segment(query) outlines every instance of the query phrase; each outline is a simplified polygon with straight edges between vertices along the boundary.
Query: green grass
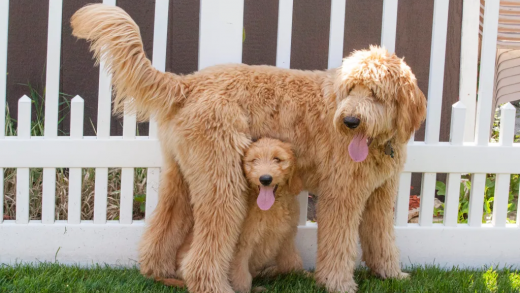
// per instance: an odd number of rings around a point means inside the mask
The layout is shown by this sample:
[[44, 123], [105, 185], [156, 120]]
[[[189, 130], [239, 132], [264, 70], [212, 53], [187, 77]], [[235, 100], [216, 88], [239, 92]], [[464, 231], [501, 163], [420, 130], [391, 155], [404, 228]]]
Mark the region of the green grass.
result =
[[[99, 265], [88, 269], [73, 266], [69, 267], [57, 264], [47, 263], [42, 263], [34, 266], [26, 265], [0, 265], [0, 292], [187, 292], [186, 290], [167, 287], [141, 276], [137, 269], [112, 268]], [[508, 269], [500, 270], [487, 269], [479, 270], [463, 270], [456, 268], [445, 270], [438, 267], [415, 267], [408, 270], [412, 277], [408, 280], [382, 280], [375, 277], [366, 269], [357, 269], [355, 277], [359, 287], [359, 292], [520, 292], [520, 271]], [[292, 274], [273, 278], [255, 279], [254, 285], [267, 287], [267, 292], [287, 292], [291, 293], [326, 292], [311, 279], [299, 274]]]

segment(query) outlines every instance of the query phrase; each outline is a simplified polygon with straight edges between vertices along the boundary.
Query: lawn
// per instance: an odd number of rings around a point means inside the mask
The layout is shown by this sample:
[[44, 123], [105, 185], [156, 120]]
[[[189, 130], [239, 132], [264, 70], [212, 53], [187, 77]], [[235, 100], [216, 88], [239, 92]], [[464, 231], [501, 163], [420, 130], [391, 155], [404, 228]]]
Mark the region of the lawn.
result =
[[[42, 263], [34, 266], [26, 265], [18, 265], [12, 266], [0, 265], [0, 292], [187, 292], [186, 290], [167, 287], [141, 276], [137, 269], [110, 268], [102, 266], [98, 266], [88, 269], [76, 267], [69, 267], [57, 264], [47, 263]], [[520, 292], [520, 271], [507, 269], [501, 270], [486, 269], [480, 270], [463, 270], [455, 268], [447, 270], [436, 267], [416, 267], [406, 270], [411, 273], [411, 280], [382, 280], [372, 276], [367, 269], [357, 269], [355, 277], [359, 285], [359, 292]], [[292, 292], [296, 293], [315, 292], [326, 292], [311, 279], [299, 274], [292, 274], [268, 279], [255, 279], [254, 285], [267, 287], [267, 292]]]

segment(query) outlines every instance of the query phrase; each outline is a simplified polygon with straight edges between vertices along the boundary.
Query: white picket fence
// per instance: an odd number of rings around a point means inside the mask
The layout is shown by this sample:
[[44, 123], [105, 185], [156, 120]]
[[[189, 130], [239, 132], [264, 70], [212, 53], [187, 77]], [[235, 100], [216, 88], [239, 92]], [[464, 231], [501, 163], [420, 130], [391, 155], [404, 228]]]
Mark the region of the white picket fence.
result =
[[[2, 220], [2, 199], [0, 203], [0, 264], [20, 261], [55, 261], [86, 264], [101, 263], [129, 265], [136, 263], [138, 242], [146, 223], [132, 220], [133, 172], [135, 167], [147, 167], [146, 218], [152, 213], [157, 203], [161, 158], [155, 123], [150, 122], [149, 137], [136, 137], [136, 116], [125, 115], [123, 135], [118, 137], [110, 136], [111, 100], [110, 76], [100, 67], [97, 137], [83, 137], [83, 99], [77, 95], [71, 102], [71, 137], [57, 137], [61, 30], [63, 0], [49, 0], [48, 45], [45, 116], [45, 136], [30, 137], [31, 101], [25, 96], [19, 100], [18, 137], [7, 137], [0, 131], [0, 178], [3, 178], [3, 168], [17, 168], [16, 220]], [[460, 102], [453, 105], [450, 142], [439, 142], [449, 0], [435, 0], [425, 141], [410, 141], [408, 159], [401, 177], [395, 213], [396, 235], [403, 265], [431, 263], [477, 267], [484, 265], [520, 265], [520, 226], [506, 224], [510, 174], [520, 173], [520, 145], [513, 142], [515, 112], [510, 103], [502, 107], [500, 143], [489, 143], [495, 62], [499, 1], [486, 1], [478, 102], [476, 96], [478, 50], [479, 0], [464, 0], [461, 64]], [[244, 0], [201, 0], [200, 23], [199, 68], [226, 62], [241, 62]], [[293, 0], [279, 0], [277, 66], [290, 69], [292, 20]], [[328, 65], [332, 68], [342, 64], [345, 0], [332, 0]], [[153, 65], [161, 71], [165, 68], [169, 0], [156, 0], [153, 50]], [[313, 267], [315, 262], [317, 225], [306, 221], [307, 193], [300, 195], [302, 214], [297, 242], [306, 266]], [[81, 221], [80, 216], [81, 192], [81, 168], [96, 168], [94, 221]], [[70, 167], [68, 221], [55, 221], [55, 168]], [[108, 167], [122, 167], [120, 216], [118, 221], [106, 221]], [[44, 168], [42, 220], [29, 220], [29, 168]], [[398, 0], [384, 0], [381, 43], [391, 52], [395, 49]], [[436, 173], [448, 173], [446, 204], [443, 224], [432, 224]], [[461, 173], [472, 173], [472, 184], [468, 225], [456, 223]], [[419, 224], [408, 224], [408, 207], [412, 172], [423, 173]], [[487, 173], [497, 173], [492, 224], [482, 224], [485, 181]], [[0, 0], [0, 73], [6, 71], [9, 0]], [[5, 129], [6, 76], [0, 78], [0, 129]], [[0, 180], [0, 200], [2, 196], [4, 180]], [[115, 5], [116, 0], [103, 0], [106, 4]]]

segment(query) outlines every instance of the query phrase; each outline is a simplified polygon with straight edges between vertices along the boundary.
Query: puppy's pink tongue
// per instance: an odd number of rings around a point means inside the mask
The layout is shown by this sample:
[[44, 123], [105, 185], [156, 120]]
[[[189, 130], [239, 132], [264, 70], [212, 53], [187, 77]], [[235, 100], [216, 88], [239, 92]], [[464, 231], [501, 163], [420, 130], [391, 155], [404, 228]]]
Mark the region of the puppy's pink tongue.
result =
[[271, 208], [275, 201], [274, 191], [274, 187], [269, 187], [261, 186], [259, 195], [257, 199], [257, 204], [261, 210], [268, 210]]
[[349, 154], [353, 161], [357, 162], [361, 162], [365, 160], [368, 155], [368, 151], [367, 136], [362, 134], [356, 134], [350, 143], [348, 148]]

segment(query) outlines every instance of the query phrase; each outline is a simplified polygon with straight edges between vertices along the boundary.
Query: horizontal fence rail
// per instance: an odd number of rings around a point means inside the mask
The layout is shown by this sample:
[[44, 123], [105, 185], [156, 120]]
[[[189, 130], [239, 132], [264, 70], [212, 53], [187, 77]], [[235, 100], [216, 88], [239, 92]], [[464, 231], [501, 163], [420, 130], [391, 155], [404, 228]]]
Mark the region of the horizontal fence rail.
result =
[[[47, 43], [47, 68], [44, 136], [31, 136], [32, 103], [28, 96], [19, 98], [17, 122], [17, 136], [7, 136], [0, 131], [0, 178], [4, 177], [5, 168], [16, 168], [16, 220], [3, 218], [4, 181], [0, 179], [0, 263], [35, 260], [85, 264], [100, 263], [131, 265], [137, 262], [137, 245], [146, 223], [157, 205], [162, 156], [157, 134], [157, 125], [152, 117], [149, 126], [149, 136], [136, 136], [136, 116], [125, 111], [122, 136], [110, 136], [112, 80], [102, 61], [99, 73], [98, 117], [95, 136], [83, 136], [85, 97], [75, 96], [70, 103], [70, 136], [58, 136], [59, 75], [62, 22], [63, 0], [50, 0]], [[409, 141], [407, 161], [401, 174], [396, 198], [395, 213], [396, 240], [400, 249], [402, 265], [430, 263], [479, 267], [485, 264], [503, 266], [520, 263], [517, 245], [520, 241], [520, 226], [507, 223], [511, 174], [520, 174], [520, 143], [514, 143], [515, 108], [509, 102], [500, 108], [500, 133], [498, 143], [488, 143], [494, 78], [499, 1], [486, 1], [480, 72], [479, 100], [476, 96], [478, 50], [479, 0], [464, 0], [460, 88], [461, 100], [451, 107], [450, 142], [439, 142], [449, 9], [449, 1], [435, 0], [434, 7], [425, 141]], [[216, 64], [242, 61], [242, 51], [244, 0], [204, 0], [200, 2], [199, 69]], [[280, 0], [278, 4], [276, 66], [291, 69], [291, 55], [293, 11], [298, 2], [293, 0]], [[347, 0], [331, 0], [330, 29], [327, 66], [332, 69], [342, 63]], [[160, 71], [166, 70], [169, 0], [156, 0], [155, 5], [152, 65]], [[307, 221], [308, 191], [299, 194], [300, 214], [297, 243], [306, 267], [314, 267], [316, 254], [317, 224]], [[405, 5], [405, 1], [383, 0], [381, 44], [391, 52], [395, 52], [398, 12], [398, 5]], [[29, 215], [30, 191], [30, 169], [43, 168], [43, 180], [41, 220], [31, 220]], [[55, 213], [57, 168], [68, 168], [68, 191], [67, 220], [57, 219]], [[95, 168], [93, 212], [92, 220], [83, 220], [82, 211], [83, 168]], [[109, 168], [121, 168], [117, 221], [107, 219]], [[0, 0], [0, 72], [6, 72], [9, 1]], [[410, 191], [412, 173], [423, 173], [418, 223], [409, 223]], [[496, 174], [494, 205], [490, 222], [483, 221], [483, 208], [487, 174]], [[467, 224], [459, 223], [460, 186], [463, 175], [470, 173], [471, 177]], [[447, 173], [442, 224], [435, 222], [436, 185], [438, 173]], [[136, 168], [146, 168], [146, 195], [135, 194], [134, 172]], [[0, 74], [0, 129], [5, 129], [6, 77]], [[142, 201], [144, 195], [145, 220], [133, 220], [133, 209], [137, 200]], [[116, 5], [116, 0], [102, 0], [106, 5]]]

